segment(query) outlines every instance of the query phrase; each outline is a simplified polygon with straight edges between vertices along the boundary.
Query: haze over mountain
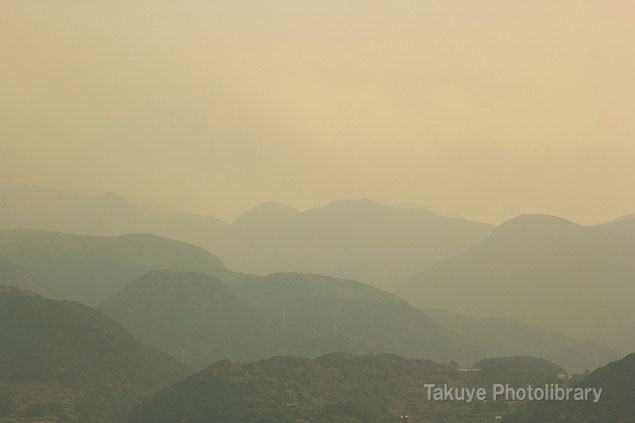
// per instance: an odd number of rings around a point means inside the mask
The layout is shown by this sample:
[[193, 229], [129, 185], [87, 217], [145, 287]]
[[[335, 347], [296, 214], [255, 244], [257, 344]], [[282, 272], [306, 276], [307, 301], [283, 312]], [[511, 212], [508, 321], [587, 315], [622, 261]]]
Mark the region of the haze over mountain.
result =
[[229, 273], [219, 259], [202, 248], [181, 242], [150, 235], [125, 235], [114, 237], [103, 237], [28, 230], [0, 231], [0, 254], [23, 268], [38, 281], [39, 285], [57, 298], [77, 300], [89, 305], [95, 305], [114, 294], [129, 281], [151, 270], [159, 269], [192, 270], [213, 274], [225, 274]]
[[355, 281], [338, 279], [317, 275], [288, 273], [248, 279], [227, 285], [212, 276], [195, 273], [164, 270], [150, 272], [129, 283], [118, 293], [100, 305], [100, 310], [120, 322], [135, 336], [156, 348], [199, 368], [205, 367], [217, 360], [228, 358], [233, 360], [260, 359], [280, 354], [313, 357], [332, 352], [366, 353], [371, 352], [400, 354], [416, 358], [430, 358], [441, 361], [454, 360], [466, 366], [486, 357], [529, 354], [552, 359], [570, 371], [579, 373], [595, 368], [597, 358], [600, 365], [621, 356], [603, 345], [578, 342], [563, 334], [516, 321], [496, 319], [482, 321], [432, 309], [433, 319], [393, 295]]
[[351, 345], [345, 351], [360, 352], [378, 352], [399, 354], [414, 357], [441, 360], [453, 359], [465, 363], [471, 363], [479, 354], [478, 349], [438, 324], [424, 313], [392, 294], [356, 281], [339, 279], [320, 275], [292, 273], [279, 273], [256, 279], [247, 280], [234, 284], [232, 288], [242, 300], [275, 324], [302, 335], [320, 340], [309, 348], [304, 346], [295, 351], [286, 352], [310, 357], [334, 351], [328, 344], [339, 339], [348, 339]]
[[142, 229], [150, 227], [151, 217], [148, 213], [144, 213], [122, 197], [109, 193], [94, 197], [60, 191], [39, 186], [18, 184], [0, 184], [0, 229], [36, 229], [99, 235], [118, 235], [128, 233], [138, 233], [149, 232]]
[[4, 184], [0, 188], [0, 223], [0, 229], [28, 228], [102, 235], [118, 235], [126, 233], [150, 233], [200, 245], [217, 255], [233, 270], [264, 275], [271, 273], [289, 271], [315, 273], [359, 280], [387, 290], [392, 290], [430, 264], [479, 242], [493, 230], [493, 226], [460, 219], [444, 217], [418, 207], [390, 206], [369, 200], [336, 201], [324, 206], [300, 212], [281, 203], [272, 202], [263, 204], [245, 212], [231, 224], [226, 224], [216, 218], [180, 213], [165, 216], [140, 210], [125, 200], [112, 194], [96, 198], [59, 192], [40, 187]]
[[[241, 216], [229, 228], [227, 238], [217, 245], [210, 245], [210, 250], [218, 253], [230, 268], [257, 274], [265, 274], [285, 271], [315, 273], [362, 281], [386, 290], [393, 290], [404, 280], [434, 262], [470, 246], [481, 240], [491, 232], [492, 226], [459, 219], [442, 217], [426, 210], [387, 206], [370, 200], [334, 201], [325, 206], [297, 213], [274, 204], [264, 205]], [[250, 226], [242, 225], [246, 219], [250, 219]]]
[[484, 222], [500, 222], [524, 212], [542, 212], [590, 223], [635, 211], [635, 198], [630, 193], [635, 179], [635, 121], [631, 117], [635, 104], [632, 0], [568, 2], [564, 1], [385, 1], [273, 0], [246, 4], [229, 0], [178, 2], [141, 0], [134, 2], [3, 2], [0, 48], [6, 66], [0, 68], [2, 103], [0, 129], [1, 181], [44, 184], [84, 193], [118, 192], [125, 196], [229, 219], [256, 203], [277, 199], [302, 210], [336, 199], [371, 198], [442, 205]]
[[134, 335], [156, 348], [201, 368], [223, 358], [238, 359], [260, 359], [281, 354], [314, 357], [327, 353], [341, 351], [360, 353], [373, 352], [398, 353], [415, 357], [457, 361], [467, 364], [485, 356], [478, 349], [395, 296], [359, 282], [305, 274], [274, 274], [233, 283], [228, 287], [218, 279], [202, 274], [164, 270], [150, 272], [126, 285], [122, 290], [101, 305], [100, 309], [123, 324]]
[[475, 246], [431, 266], [405, 284], [399, 291], [400, 295], [420, 307], [438, 307], [482, 317], [500, 316], [516, 318], [545, 327], [557, 329], [579, 339], [599, 341], [620, 351], [635, 350], [635, 310], [632, 305], [635, 294], [635, 219], [629, 219], [593, 226], [582, 226], [557, 217], [538, 215], [523, 215], [504, 223], [486, 239]]
[[472, 344], [479, 347], [484, 355], [488, 357], [526, 355], [547, 359], [565, 368], [571, 373], [580, 374], [621, 358], [623, 355], [599, 343], [578, 341], [563, 333], [553, 330], [543, 328], [514, 319], [500, 318], [477, 318], [441, 309], [426, 309], [425, 313], [443, 326], [453, 331]]
[[275, 331], [264, 322], [263, 316], [244, 304], [223, 282], [212, 276], [199, 273], [156, 270], [147, 273], [125, 285], [123, 289], [100, 305], [99, 309], [125, 326], [136, 337], [162, 351], [200, 368], [205, 367], [221, 358], [242, 359], [262, 358], [281, 351], [275, 345]]
[[[509, 423], [635, 423], [633, 356], [635, 349], [635, 104], [635, 0], [586, 1], [432, 0], [232, 0], [38, 1], [0, 0], [0, 423]], [[469, 404], [459, 399], [427, 400], [425, 381], [457, 387], [484, 388], [493, 384], [585, 386], [608, 389], [600, 404], [479, 400]]]
[[0, 285], [16, 287], [21, 289], [30, 291], [46, 297], [51, 297], [52, 295], [38, 284], [26, 271], [8, 260], [0, 256]]
[[131, 408], [143, 398], [162, 386], [177, 381], [191, 372], [190, 368], [144, 345], [130, 336], [128, 332], [116, 322], [91, 308], [73, 302], [48, 300], [29, 292], [2, 286], [0, 290], [0, 390], [0, 422], [124, 423]]

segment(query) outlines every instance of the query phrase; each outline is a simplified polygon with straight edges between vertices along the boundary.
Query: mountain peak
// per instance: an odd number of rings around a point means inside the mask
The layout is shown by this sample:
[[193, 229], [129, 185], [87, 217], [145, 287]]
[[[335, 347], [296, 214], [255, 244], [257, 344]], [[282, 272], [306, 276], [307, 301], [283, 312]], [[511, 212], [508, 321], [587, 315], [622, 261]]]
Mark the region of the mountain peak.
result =
[[237, 225], [247, 225], [265, 222], [277, 223], [293, 217], [300, 213], [299, 211], [283, 203], [274, 201], [270, 201], [256, 206], [241, 214], [233, 223]]
[[521, 214], [502, 223], [492, 234], [491, 238], [524, 236], [546, 236], [551, 237], [558, 236], [564, 233], [572, 233], [586, 227], [578, 224], [557, 216], [541, 214]]
[[130, 201], [119, 195], [111, 192], [107, 192], [97, 197], [97, 199], [101, 204], [124, 209], [134, 209], [136, 208]]

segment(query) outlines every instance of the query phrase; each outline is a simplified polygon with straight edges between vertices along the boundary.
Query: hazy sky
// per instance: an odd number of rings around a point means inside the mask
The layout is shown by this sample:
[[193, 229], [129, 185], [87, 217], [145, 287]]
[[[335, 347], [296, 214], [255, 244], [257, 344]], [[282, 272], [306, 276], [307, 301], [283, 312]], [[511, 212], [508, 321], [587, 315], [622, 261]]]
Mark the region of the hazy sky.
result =
[[526, 211], [560, 215], [585, 224], [635, 212], [635, 1], [447, 1], [366, 0], [314, 1], [45, 1], [5, 0], [0, 3], [0, 182], [30, 183], [90, 194], [114, 191], [134, 201], [168, 206], [230, 219], [253, 204], [275, 199], [302, 209], [343, 198], [368, 198], [429, 204], [451, 208], [470, 218], [496, 223]]

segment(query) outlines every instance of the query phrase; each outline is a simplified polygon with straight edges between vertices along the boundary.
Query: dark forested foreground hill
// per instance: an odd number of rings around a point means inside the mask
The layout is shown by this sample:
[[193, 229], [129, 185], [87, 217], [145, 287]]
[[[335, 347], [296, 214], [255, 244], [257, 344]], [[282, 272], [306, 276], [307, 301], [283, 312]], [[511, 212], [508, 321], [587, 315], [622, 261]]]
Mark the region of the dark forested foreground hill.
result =
[[604, 388], [601, 401], [595, 404], [572, 402], [564, 402], [533, 404], [527, 407], [517, 414], [505, 419], [505, 422], [516, 423], [630, 423], [635, 420], [635, 352], [619, 361], [611, 363], [595, 371], [575, 385], [582, 387], [600, 387]]
[[358, 282], [305, 274], [278, 274], [236, 282], [228, 286], [212, 276], [188, 272], [153, 271], [131, 282], [121, 291], [101, 305], [100, 309], [123, 324], [137, 337], [158, 349], [202, 368], [221, 358], [242, 359], [259, 359], [281, 354], [314, 357], [330, 352], [343, 351], [360, 353], [371, 352], [388, 352], [443, 361], [454, 360], [467, 364], [483, 356], [478, 349], [394, 295]]
[[619, 359], [624, 356], [602, 344], [591, 342], [582, 342], [555, 330], [547, 329], [515, 319], [499, 318], [476, 318], [440, 309], [426, 309], [425, 313], [442, 325], [458, 334], [467, 341], [480, 348], [485, 356], [507, 356], [523, 354], [547, 359], [564, 366], [569, 372], [580, 374]]
[[229, 273], [219, 259], [202, 248], [178, 241], [151, 235], [126, 235], [114, 237], [104, 237], [29, 230], [0, 231], [0, 255], [19, 266], [35, 279], [40, 286], [56, 298], [76, 300], [89, 305], [95, 305], [111, 296], [131, 280], [151, 270], [160, 269], [186, 270], [223, 275]]
[[414, 360], [392, 355], [369, 355], [329, 354], [313, 360], [280, 356], [257, 362], [234, 363], [227, 360], [221, 361], [200, 372], [158, 392], [146, 400], [132, 412], [129, 423], [169, 423], [262, 422], [379, 423], [405, 421], [473, 422], [494, 421], [496, 415], [506, 415], [515, 405], [504, 401], [490, 402], [473, 401], [470, 405], [460, 401], [427, 401], [428, 392], [424, 384], [449, 385], [456, 388], [482, 386], [491, 387], [490, 380], [498, 375], [504, 375], [497, 383], [525, 386], [531, 383], [556, 383], [563, 370], [546, 361], [522, 357], [491, 361], [486, 369], [479, 372], [464, 372], [451, 366], [424, 360]]
[[267, 203], [247, 211], [232, 223], [228, 224], [211, 217], [180, 213], [164, 216], [140, 210], [124, 199], [112, 194], [94, 197], [66, 193], [35, 186], [0, 184], [0, 229], [28, 228], [98, 235], [117, 235], [129, 233], [150, 233], [200, 245], [217, 255], [232, 269], [261, 275], [285, 271], [316, 273], [358, 280], [392, 291], [404, 281], [434, 262], [475, 244], [483, 239], [493, 230], [494, 226], [461, 219], [445, 217], [419, 208], [393, 207], [368, 200], [337, 201], [324, 206], [301, 212], [279, 203]]
[[477, 245], [431, 266], [399, 290], [400, 295], [418, 307], [437, 307], [481, 317], [499, 316], [513, 318], [562, 331], [579, 339], [599, 341], [620, 351], [632, 351], [635, 347], [635, 309], [632, 305], [635, 293], [635, 219], [626, 219], [595, 226], [582, 226], [553, 216], [525, 215], [513, 219], [503, 224], [486, 239]]
[[38, 422], [117, 423], [125, 421], [128, 412], [140, 399], [162, 386], [176, 381], [190, 373], [190, 368], [140, 343], [116, 322], [89, 307], [72, 302], [51, 300], [11, 287], [0, 287], [0, 422]]

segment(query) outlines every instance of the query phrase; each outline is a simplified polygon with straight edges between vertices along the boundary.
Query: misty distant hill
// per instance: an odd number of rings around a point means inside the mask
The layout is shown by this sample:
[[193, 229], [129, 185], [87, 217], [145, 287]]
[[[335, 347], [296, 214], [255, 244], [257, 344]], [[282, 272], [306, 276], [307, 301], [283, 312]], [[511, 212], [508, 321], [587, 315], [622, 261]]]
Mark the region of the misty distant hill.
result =
[[414, 360], [392, 355], [357, 355], [334, 353], [311, 360], [302, 358], [281, 356], [255, 362], [242, 362], [220, 361], [204, 370], [158, 392], [148, 398], [131, 412], [130, 423], [170, 423], [174, 422], [207, 423], [231, 422], [236, 423], [259, 422], [291, 423], [296, 422], [319, 423], [381, 423], [409, 421], [429, 421], [468, 422], [494, 421], [496, 415], [507, 414], [510, 406], [501, 401], [466, 404], [461, 401], [428, 401], [424, 384], [449, 385], [453, 387], [488, 386], [489, 381], [499, 374], [504, 375], [496, 381], [522, 387], [535, 382], [541, 384], [557, 382], [559, 373], [563, 370], [548, 362], [527, 357], [516, 357], [490, 360], [486, 369], [479, 372], [460, 372], [453, 366], [426, 360]]
[[0, 396], [0, 422], [124, 423], [130, 409], [144, 397], [162, 386], [175, 382], [191, 372], [190, 368], [148, 347], [131, 337], [129, 333], [113, 320], [90, 308], [73, 302], [49, 300], [28, 292], [9, 287], [0, 287]]
[[26, 271], [10, 261], [0, 256], [0, 285], [16, 287], [23, 290], [28, 290], [43, 296], [46, 297], [52, 297], [52, 295], [38, 284]]
[[459, 219], [463, 219], [464, 217], [456, 211], [441, 207], [426, 205], [417, 203], [413, 203], [393, 201], [386, 201], [382, 200], [378, 203], [393, 207], [398, 207], [416, 209], [421, 209], [429, 211], [434, 213], [440, 216]]
[[390, 206], [369, 200], [336, 201], [325, 206], [301, 212], [280, 203], [266, 203], [245, 212], [230, 225], [212, 217], [181, 213], [165, 216], [140, 210], [124, 199], [113, 194], [94, 197], [66, 193], [36, 186], [0, 184], [0, 229], [26, 228], [100, 235], [119, 235], [129, 233], [149, 233], [196, 244], [218, 255], [232, 270], [263, 275], [277, 272], [290, 271], [324, 274], [363, 281], [383, 289], [392, 290], [430, 264], [479, 242], [493, 230], [494, 226], [439, 215], [419, 207]]
[[314, 357], [330, 352], [342, 351], [359, 353], [374, 352], [400, 353], [414, 357], [470, 363], [483, 355], [478, 349], [395, 296], [358, 282], [315, 275], [295, 274], [278, 274], [236, 282], [229, 286], [208, 275], [164, 270], [151, 272], [129, 283], [119, 292], [101, 305], [100, 309], [123, 324], [137, 337], [158, 349], [199, 367], [204, 367], [221, 358], [240, 359], [258, 359], [281, 354]]
[[150, 228], [149, 216], [139, 210], [132, 204], [120, 196], [110, 193], [94, 197], [60, 191], [39, 186], [16, 184], [0, 184], [0, 229], [36, 229], [99, 235], [108, 235], [130, 233], [148, 232], [145, 228]]
[[621, 354], [599, 343], [587, 342], [580, 342], [558, 331], [543, 328], [514, 319], [500, 318], [477, 318], [441, 309], [426, 309], [425, 313], [433, 319], [483, 350], [483, 354], [491, 357], [502, 356], [528, 355], [540, 358], [545, 358], [562, 366], [572, 373], [581, 374], [596, 367], [621, 358]]
[[425, 314], [394, 295], [357, 281], [339, 279], [320, 275], [293, 273], [279, 273], [234, 284], [232, 288], [242, 300], [267, 318], [273, 324], [285, 327], [287, 330], [322, 339], [322, 343], [316, 342], [311, 348], [303, 347], [284, 353], [314, 356], [338, 350], [328, 349], [328, 340], [345, 337], [352, 341], [353, 352], [384, 352], [440, 360], [454, 360], [466, 363], [481, 355], [479, 349], [444, 328]]
[[519, 355], [531, 355], [551, 359], [571, 371], [579, 373], [595, 368], [596, 352], [599, 364], [619, 358], [619, 354], [602, 345], [579, 342], [561, 333], [510, 319], [478, 319], [439, 310], [430, 310], [430, 315], [418, 310], [394, 295], [355, 281], [308, 274], [284, 273], [235, 281], [228, 286], [212, 276], [189, 272], [163, 270], [150, 272], [129, 283], [119, 292], [100, 306], [100, 310], [119, 321], [135, 336], [156, 348], [198, 367], [203, 367], [221, 358], [237, 360], [258, 359], [280, 354], [314, 357], [331, 352], [343, 351], [355, 353], [381, 352], [399, 354], [419, 358], [430, 358], [441, 361], [454, 360], [466, 365], [487, 357]]
[[471, 248], [434, 264], [405, 284], [399, 291], [404, 298], [423, 308], [436, 307], [448, 309], [476, 316], [501, 316], [515, 318], [562, 331], [578, 339], [599, 341], [620, 351], [635, 349], [635, 309], [632, 304], [635, 292], [635, 218], [594, 226], [582, 226], [556, 217], [540, 215], [523, 215], [504, 223], [485, 240]]
[[110, 236], [137, 233], [155, 234], [201, 245], [223, 232], [227, 224], [216, 218], [181, 212], [164, 215], [141, 209], [122, 197], [112, 193], [107, 193], [96, 197], [65, 192], [39, 186], [16, 184], [0, 184], [0, 230], [17, 229], [31, 229], [92, 235]]
[[76, 300], [93, 306], [111, 296], [131, 280], [151, 270], [162, 269], [189, 270], [213, 274], [226, 274], [227, 270], [219, 259], [202, 248], [181, 242], [150, 235], [126, 235], [114, 237], [103, 237], [28, 230], [0, 231], [0, 254], [27, 271], [37, 282], [43, 288], [57, 298]]
[[[369, 200], [334, 201], [336, 202], [300, 213], [295, 213], [279, 205], [269, 204], [248, 212], [229, 227], [227, 237], [216, 245], [209, 244], [210, 249], [220, 255], [229, 267], [250, 273], [265, 274], [285, 271], [314, 273], [359, 280], [387, 290], [393, 290], [405, 279], [423, 269], [429, 264], [477, 243], [491, 232], [492, 226], [459, 219], [446, 218], [425, 210], [388, 206]], [[248, 216], [250, 224], [246, 230], [244, 223]]]
[[504, 422], [520, 423], [631, 423], [635, 414], [635, 356], [634, 352], [623, 359], [609, 364], [591, 373], [575, 385], [579, 387], [588, 387], [603, 388], [601, 399], [596, 405], [587, 402], [563, 401], [531, 404], [516, 415], [509, 416]]

